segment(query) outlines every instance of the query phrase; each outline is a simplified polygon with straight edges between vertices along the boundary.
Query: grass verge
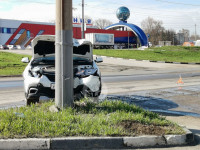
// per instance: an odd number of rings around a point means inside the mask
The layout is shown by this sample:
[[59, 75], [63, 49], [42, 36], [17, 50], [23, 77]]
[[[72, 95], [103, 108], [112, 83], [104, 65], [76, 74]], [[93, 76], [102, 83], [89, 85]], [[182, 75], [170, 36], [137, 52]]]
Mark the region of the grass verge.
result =
[[[95, 50], [92, 52], [96, 55], [99, 55], [106, 56], [123, 58], [128, 59], [147, 60], [156, 61], [179, 62], [200, 63], [200, 47], [192, 47], [172, 46], [164, 46], [166, 47], [162, 47], [150, 48], [144, 51], [140, 50], [114, 50], [106, 49], [108, 50], [103, 49], [99, 50]], [[25, 57], [29, 57], [30, 58], [31, 56], [16, 54], [11, 53], [3, 52], [0, 51], [0, 76], [3, 75], [21, 75], [24, 69], [27, 64], [25, 64], [21, 62], [21, 58]]]
[[[24, 107], [12, 109], [4, 110], [0, 110], [0, 138], [23, 138], [46, 137], [55, 137], [78, 136], [132, 136], [148, 134], [182, 134], [185, 132], [179, 126], [169, 121], [155, 113], [143, 110], [143, 109], [137, 106], [124, 103], [120, 101], [104, 101], [97, 104], [89, 102], [83, 102], [79, 105], [77, 105], [74, 109], [70, 108], [67, 108], [55, 113], [49, 111], [49, 107], [55, 103], [51, 102], [40, 104], [32, 105], [29, 107]], [[163, 131], [158, 133], [152, 130]], [[146, 133], [142, 132], [145, 128]], [[134, 128], [136, 124], [137, 129]], [[147, 129], [149, 130], [147, 133]]]
[[106, 56], [123, 58], [128, 59], [146, 60], [157, 61], [178, 62], [179, 62], [200, 63], [200, 47], [191, 47], [173, 46], [163, 46], [165, 47], [161, 47], [149, 48], [145, 50], [112, 50], [106, 49], [108, 50], [103, 49], [99, 50], [94, 50], [93, 54], [97, 55]]
[[0, 50], [0, 75], [21, 75], [24, 69], [27, 64], [22, 63], [21, 60], [24, 57], [29, 57], [31, 56], [16, 54], [12, 53], [2, 52]]

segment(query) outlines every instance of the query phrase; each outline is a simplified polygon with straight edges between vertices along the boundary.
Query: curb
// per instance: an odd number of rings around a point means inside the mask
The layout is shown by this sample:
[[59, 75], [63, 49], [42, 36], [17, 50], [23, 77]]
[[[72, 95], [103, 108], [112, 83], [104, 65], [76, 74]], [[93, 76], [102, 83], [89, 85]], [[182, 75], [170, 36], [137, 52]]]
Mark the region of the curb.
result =
[[118, 149], [137, 148], [158, 147], [164, 147], [181, 146], [190, 144], [194, 142], [194, 135], [188, 129], [184, 128], [186, 132], [186, 134], [182, 135], [175, 135], [153, 136], [149, 136], [127, 137], [77, 137], [55, 138], [47, 138], [41, 139], [43, 138], [23, 139], [0, 139], [0, 149], [4, 150], [7, 149], [40, 149]]
[[14, 150], [19, 149], [17, 150], [28, 149], [50, 149], [50, 139], [41, 139], [33, 138], [31, 139], [0, 139], [0, 149], [3, 150]]
[[[128, 60], [139, 61], [148, 62], [159, 63], [163, 63], [178, 64], [183, 64], [196, 65], [200, 65], [200, 63], [196, 63], [184, 62], [176, 62], [162, 61], [158, 61], [148, 60], [144, 60], [130, 59], [120, 58], [116, 57], [102, 56], [100, 57], [104, 58], [117, 59]], [[98, 55], [92, 55], [95, 57], [100, 56]]]
[[12, 77], [22, 77], [22, 75], [0, 75], [1, 78]]

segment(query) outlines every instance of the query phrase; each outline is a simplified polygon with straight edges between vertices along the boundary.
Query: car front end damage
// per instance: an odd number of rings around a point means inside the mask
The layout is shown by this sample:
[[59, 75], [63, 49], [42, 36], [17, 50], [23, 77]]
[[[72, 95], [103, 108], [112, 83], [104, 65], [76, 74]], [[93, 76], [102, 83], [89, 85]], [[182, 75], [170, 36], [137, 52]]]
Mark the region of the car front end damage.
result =
[[[44, 96], [50, 98], [54, 98], [55, 96], [55, 71], [53, 71], [51, 66], [49, 71], [47, 66], [39, 68], [38, 67], [31, 69], [27, 67], [27, 71], [24, 71], [24, 86], [26, 99], [30, 99], [38, 101], [40, 96]], [[101, 91], [101, 80], [100, 73], [98, 69], [91, 66], [91, 68], [85, 68], [89, 66], [79, 66], [78, 68], [74, 68], [74, 95], [75, 99], [78, 99], [85, 96], [96, 97], [100, 95]]]
[[[33, 56], [31, 62], [23, 57], [22, 62], [29, 62], [23, 73], [24, 83], [24, 88], [27, 105], [31, 103], [39, 102], [40, 97], [43, 96], [50, 98], [55, 98], [55, 48], [54, 44], [55, 36], [40, 36], [32, 41], [33, 52]], [[97, 65], [96, 62], [102, 62], [98, 60], [99, 61], [94, 62], [93, 57], [90, 43], [83, 41], [79, 42], [75, 41], [73, 51], [73, 61], [74, 87], [73, 85], [74, 93], [74, 98], [79, 99], [86, 96], [91, 97], [98, 97], [101, 92], [101, 74]]]

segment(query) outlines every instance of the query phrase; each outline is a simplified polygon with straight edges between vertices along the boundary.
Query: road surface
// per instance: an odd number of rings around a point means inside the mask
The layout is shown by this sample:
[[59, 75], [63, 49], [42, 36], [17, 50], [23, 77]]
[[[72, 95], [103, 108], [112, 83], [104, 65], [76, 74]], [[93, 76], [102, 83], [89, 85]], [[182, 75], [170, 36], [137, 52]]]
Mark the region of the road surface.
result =
[[[100, 69], [102, 73], [103, 85], [102, 95], [100, 96], [101, 100], [107, 96], [111, 99], [120, 99], [128, 102], [137, 104], [144, 108], [164, 114], [167, 118], [185, 126], [199, 136], [200, 132], [200, 86], [200, 65], [173, 64], [157, 63], [152, 63], [144, 61], [139, 61], [129, 60], [110, 58], [104, 58], [104, 62], [99, 65]], [[23, 79], [20, 77], [16, 78], [0, 78], [0, 107], [20, 106], [24, 105], [23, 83]], [[200, 149], [200, 145], [196, 145], [196, 146], [168, 148], [164, 149], [170, 149], [177, 150], [181, 149], [185, 150], [187, 149], [198, 150]], [[181, 79], [182, 82], [176, 83]]]

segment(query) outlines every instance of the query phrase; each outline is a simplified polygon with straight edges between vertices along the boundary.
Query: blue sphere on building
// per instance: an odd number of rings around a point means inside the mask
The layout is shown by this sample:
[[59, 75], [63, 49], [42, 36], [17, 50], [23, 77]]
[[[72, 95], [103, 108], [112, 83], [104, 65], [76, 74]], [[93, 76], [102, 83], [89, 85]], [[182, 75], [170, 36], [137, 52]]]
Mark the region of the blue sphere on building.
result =
[[116, 12], [116, 14], [117, 18], [121, 21], [127, 21], [128, 17], [129, 19], [130, 13], [130, 12], [128, 8], [124, 6], [120, 7], [119, 7]]

